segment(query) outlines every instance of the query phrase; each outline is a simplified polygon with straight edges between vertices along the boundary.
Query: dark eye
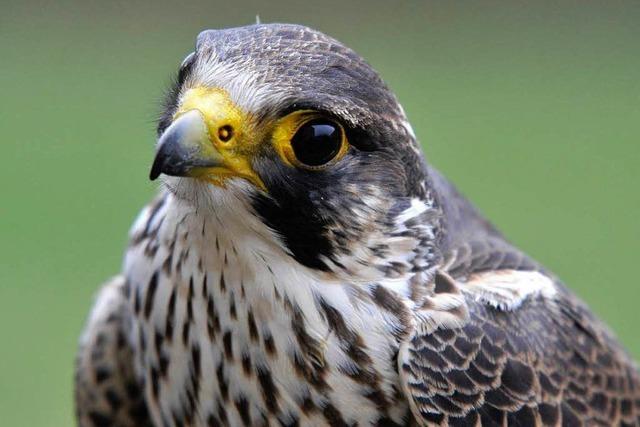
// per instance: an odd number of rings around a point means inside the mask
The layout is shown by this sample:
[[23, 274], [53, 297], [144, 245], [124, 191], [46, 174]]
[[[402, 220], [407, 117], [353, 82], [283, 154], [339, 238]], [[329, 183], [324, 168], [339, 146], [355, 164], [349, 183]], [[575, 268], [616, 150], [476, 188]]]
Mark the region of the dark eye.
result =
[[291, 140], [291, 146], [297, 160], [304, 165], [312, 167], [316, 167], [321, 166], [331, 161], [340, 153], [343, 143], [343, 131], [341, 126], [327, 119], [314, 119], [303, 124], [296, 132]]

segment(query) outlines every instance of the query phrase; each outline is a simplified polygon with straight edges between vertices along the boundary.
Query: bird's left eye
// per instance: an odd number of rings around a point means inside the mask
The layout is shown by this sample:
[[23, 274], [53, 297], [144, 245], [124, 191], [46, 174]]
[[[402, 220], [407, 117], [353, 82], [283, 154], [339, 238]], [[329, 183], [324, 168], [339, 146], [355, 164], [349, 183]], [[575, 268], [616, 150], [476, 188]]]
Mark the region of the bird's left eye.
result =
[[337, 122], [318, 113], [306, 111], [299, 111], [287, 116], [279, 123], [274, 134], [275, 145], [285, 161], [291, 165], [304, 169], [317, 170], [323, 169], [339, 160], [348, 151], [348, 142], [343, 127]]
[[341, 150], [343, 137], [342, 130], [340, 126], [328, 120], [322, 119], [316, 119], [304, 123], [296, 132], [291, 140], [291, 146], [296, 159], [303, 165], [311, 167], [319, 167], [329, 162], [335, 158]]

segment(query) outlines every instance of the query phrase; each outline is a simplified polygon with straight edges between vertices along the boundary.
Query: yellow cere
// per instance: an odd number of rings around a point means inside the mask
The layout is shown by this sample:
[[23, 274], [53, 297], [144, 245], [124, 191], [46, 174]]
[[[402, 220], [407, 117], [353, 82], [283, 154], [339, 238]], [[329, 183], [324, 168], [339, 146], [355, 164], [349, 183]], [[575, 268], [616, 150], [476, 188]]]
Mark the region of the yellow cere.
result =
[[226, 178], [237, 176], [248, 180], [265, 191], [265, 185], [252, 168], [250, 159], [257, 149], [257, 145], [261, 139], [255, 130], [253, 124], [247, 114], [235, 105], [225, 90], [219, 88], [198, 87], [187, 90], [181, 97], [179, 107], [174, 116], [174, 120], [180, 116], [190, 111], [197, 110], [202, 114], [208, 133], [208, 139], [216, 153], [223, 159], [223, 167], [207, 168], [197, 168], [192, 175], [211, 182], [216, 185], [222, 186]]

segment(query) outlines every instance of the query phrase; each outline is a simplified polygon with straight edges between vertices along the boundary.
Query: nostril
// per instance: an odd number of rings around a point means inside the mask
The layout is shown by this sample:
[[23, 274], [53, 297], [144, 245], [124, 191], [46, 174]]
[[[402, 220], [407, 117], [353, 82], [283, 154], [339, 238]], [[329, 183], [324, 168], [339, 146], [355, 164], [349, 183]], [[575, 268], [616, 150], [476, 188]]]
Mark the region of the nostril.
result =
[[232, 139], [233, 135], [233, 130], [232, 126], [228, 125], [224, 125], [218, 128], [218, 138], [223, 142], [227, 142]]

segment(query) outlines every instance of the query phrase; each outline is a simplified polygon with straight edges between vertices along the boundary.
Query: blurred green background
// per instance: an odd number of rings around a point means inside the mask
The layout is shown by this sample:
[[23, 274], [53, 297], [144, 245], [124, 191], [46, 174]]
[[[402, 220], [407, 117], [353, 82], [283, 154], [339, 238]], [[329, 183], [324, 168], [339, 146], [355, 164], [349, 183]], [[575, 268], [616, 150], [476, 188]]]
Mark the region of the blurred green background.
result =
[[634, 355], [640, 358], [640, 342], [637, 335], [639, 221], [640, 105], [640, 2], [551, 2], [360, 2], [330, 1], [269, 3], [240, 1], [152, 2], [25, 2], [12, 4], [0, 0], [0, 142], [2, 150], [0, 220], [0, 424], [10, 426], [72, 426], [72, 367], [77, 338], [98, 284], [119, 271], [128, 228], [139, 210], [152, 195], [157, 185], [147, 180], [154, 141], [154, 124], [163, 90], [201, 29], [253, 24], [258, 13], [263, 22], [285, 21], [307, 24], [335, 36], [367, 58], [398, 94], [431, 161], [444, 172], [516, 243], [557, 273], [606, 320]]

